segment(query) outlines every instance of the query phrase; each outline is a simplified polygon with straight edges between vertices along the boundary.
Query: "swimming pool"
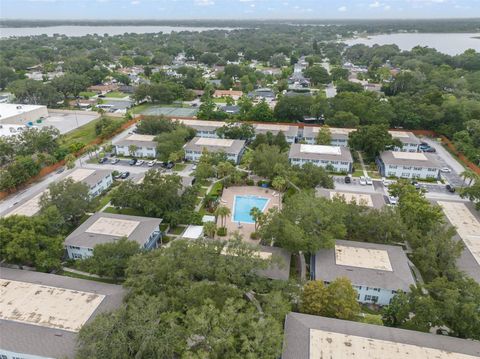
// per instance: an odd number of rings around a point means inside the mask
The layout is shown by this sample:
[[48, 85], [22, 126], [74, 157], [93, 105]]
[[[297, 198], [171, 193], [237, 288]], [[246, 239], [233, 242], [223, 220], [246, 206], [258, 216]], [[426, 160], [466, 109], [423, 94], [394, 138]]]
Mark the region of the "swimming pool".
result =
[[234, 201], [233, 222], [252, 223], [256, 223], [250, 215], [251, 208], [257, 207], [262, 211], [264, 211], [269, 200], [268, 198], [253, 196], [235, 196]]

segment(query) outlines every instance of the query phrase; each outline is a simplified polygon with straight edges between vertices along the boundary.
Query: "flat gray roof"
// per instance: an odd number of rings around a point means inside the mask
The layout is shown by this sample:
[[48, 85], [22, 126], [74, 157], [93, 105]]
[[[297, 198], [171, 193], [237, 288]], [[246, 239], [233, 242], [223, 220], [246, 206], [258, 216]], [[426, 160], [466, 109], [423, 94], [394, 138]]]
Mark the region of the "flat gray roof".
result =
[[[476, 358], [480, 356], [480, 342], [414, 331], [343, 320], [291, 312], [286, 316], [282, 359], [359, 358], [357, 359], [371, 358], [434, 359]], [[319, 341], [319, 336], [323, 336], [323, 340]]]
[[71, 178], [75, 181], [80, 181], [90, 186], [97, 184], [101, 180], [110, 175], [112, 172], [111, 170], [101, 169], [88, 169], [80, 168], [75, 170], [64, 178]]
[[[0, 348], [12, 352], [55, 358], [73, 358], [75, 353], [77, 333], [56, 328], [52, 328], [4, 319], [0, 319], [0, 329], [1, 335]], [[113, 310], [119, 307], [122, 303], [125, 291], [121, 286], [50, 274], [6, 268], [0, 268], [0, 279], [29, 283], [74, 291], [93, 293], [104, 296], [103, 300], [86, 322], [88, 324], [100, 313]]]
[[227, 124], [226, 122], [218, 121], [193, 120], [189, 119], [173, 119], [173, 121], [183, 124], [196, 130], [207, 131], [214, 131], [223, 126]]
[[65, 239], [64, 244], [69, 245], [88, 248], [93, 248], [97, 245], [111, 242], [124, 236], [133, 241], [137, 241], [139, 244], [143, 245], [154, 230], [158, 228], [163, 219], [146, 217], [124, 215], [101, 212], [97, 212], [89, 218], [83, 223]]
[[359, 205], [361, 204], [370, 207], [379, 209], [386, 205], [385, 200], [383, 195], [379, 193], [367, 193], [351, 191], [341, 190], [335, 190], [322, 188], [316, 189], [316, 195], [324, 197], [328, 199], [332, 199], [337, 196], [345, 198], [346, 202], [349, 203], [354, 200]]
[[[352, 156], [349, 149], [345, 147], [341, 146], [331, 146], [311, 145], [307, 145], [295, 143], [290, 146], [289, 158], [294, 158], [316, 160], [342, 161], [345, 162], [353, 162]], [[333, 151], [324, 151], [314, 152], [307, 149], [311, 149], [320, 148], [331, 148]], [[337, 149], [336, 153], [334, 153], [333, 149]]]
[[126, 137], [113, 143], [113, 145], [123, 146], [127, 146], [134, 145], [138, 147], [151, 147], [156, 148], [157, 144], [157, 143], [154, 139], [155, 136], [148, 135], [144, 135], [134, 134]]
[[271, 279], [282, 280], [289, 280], [290, 271], [291, 253], [284, 249], [278, 247], [264, 246], [260, 246], [259, 251], [263, 254], [270, 253], [273, 262], [267, 269], [259, 270], [258, 275]]
[[416, 135], [411, 132], [407, 131], [403, 131], [391, 130], [388, 132], [391, 134], [394, 139], [398, 139], [399, 140], [403, 143], [414, 144], [420, 144], [421, 142]]
[[[349, 133], [352, 132], [356, 131], [355, 129], [345, 128], [335, 128], [331, 127], [329, 128], [331, 135], [332, 139], [337, 139], [348, 140]], [[305, 126], [303, 129], [303, 137], [317, 137], [319, 130], [323, 127], [319, 126]]]
[[422, 152], [415, 153], [409, 152], [401, 152], [385, 151], [380, 154], [381, 159], [385, 165], [393, 165], [408, 166], [419, 167], [438, 168], [442, 167], [441, 163], [431, 154]]
[[298, 126], [287, 125], [269, 124], [253, 124], [255, 131], [256, 134], [267, 134], [265, 133], [270, 132], [274, 135], [275, 135], [280, 132], [283, 132], [285, 136], [293, 137], [298, 135]]
[[[317, 252], [313, 258], [313, 265], [311, 269], [314, 279], [326, 281], [330, 282], [339, 277], [346, 277], [350, 279], [353, 285], [359, 285], [394, 290], [398, 290], [409, 291], [410, 285], [415, 284], [415, 281], [408, 264], [408, 259], [401, 247], [397, 246], [342, 240], [336, 240], [336, 246], [347, 247], [351, 247], [359, 249], [358, 255], [365, 256], [369, 258], [363, 258], [351, 259], [350, 265], [343, 265], [349, 262], [342, 257], [341, 261], [337, 257], [335, 248], [329, 249], [323, 249]], [[382, 270], [381, 267], [385, 267], [380, 254], [382, 254], [389, 262], [391, 270]], [[374, 258], [378, 258], [378, 263], [374, 263]], [[363, 266], [362, 263], [371, 263], [367, 266]]]
[[235, 140], [207, 138], [195, 137], [184, 146], [185, 150], [202, 152], [204, 148], [211, 152], [221, 152], [239, 154], [243, 149], [245, 145], [245, 140]]

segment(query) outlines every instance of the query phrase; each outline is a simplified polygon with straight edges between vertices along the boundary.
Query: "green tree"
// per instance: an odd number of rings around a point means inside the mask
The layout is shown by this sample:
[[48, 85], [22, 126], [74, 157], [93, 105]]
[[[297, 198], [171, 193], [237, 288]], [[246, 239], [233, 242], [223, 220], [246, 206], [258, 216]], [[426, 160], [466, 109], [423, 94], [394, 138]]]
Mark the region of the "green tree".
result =
[[48, 191], [41, 196], [40, 201], [41, 209], [42, 211], [54, 205], [59, 211], [63, 217], [65, 222], [72, 228], [77, 226], [80, 222], [82, 218], [88, 211], [92, 209], [93, 201], [89, 192], [89, 186], [82, 182], [76, 182], [70, 178], [66, 178], [66, 179], [52, 183], [48, 187]]
[[138, 146], [137, 146], [133, 144], [132, 144], [128, 146], [128, 151], [130, 155], [130, 156], [134, 157], [135, 156], [138, 149]]
[[401, 143], [398, 139], [394, 139], [388, 131], [388, 126], [380, 125], [361, 126], [357, 131], [351, 132], [349, 135], [348, 146], [352, 149], [364, 152], [367, 157], [373, 160], [377, 155], [386, 150], [395, 147], [402, 147]]
[[266, 177], [272, 179], [278, 174], [278, 169], [281, 168], [287, 169], [288, 165], [288, 159], [286, 153], [282, 152], [277, 146], [269, 146], [265, 144], [262, 144], [254, 150], [252, 160], [250, 164], [250, 168], [259, 176]]
[[247, 114], [247, 118], [248, 120], [264, 122], [270, 122], [274, 120], [273, 113], [273, 112], [270, 107], [263, 98], [262, 101], [261, 101], [250, 109]]
[[328, 126], [323, 126], [318, 132], [316, 139], [316, 144], [321, 145], [331, 145], [331, 139], [332, 141], [331, 132]]
[[215, 211], [215, 215], [220, 218], [221, 222], [221, 228], [225, 228], [226, 226], [226, 217], [228, 217], [231, 213], [230, 209], [228, 207], [224, 206], [219, 206]]
[[93, 253], [92, 257], [82, 260], [78, 263], [80, 268], [94, 274], [115, 279], [122, 278], [125, 276], [125, 271], [128, 265], [129, 259], [140, 252], [140, 248], [138, 243], [134, 241], [130, 241], [126, 238], [122, 238], [114, 242], [96, 245], [93, 249]]
[[214, 238], [217, 230], [217, 227], [215, 222], [206, 222], [204, 225], [204, 232], [208, 238]]
[[313, 65], [304, 70], [303, 72], [306, 77], [310, 79], [311, 83], [314, 85], [324, 84], [328, 83], [332, 80], [331, 79], [327, 71], [323, 66], [319, 65]]
[[398, 291], [391, 301], [389, 305], [383, 308], [382, 314], [382, 318], [383, 322], [386, 326], [395, 327], [399, 327], [403, 326], [405, 322], [409, 319], [410, 309], [409, 297], [406, 293], [402, 291]]

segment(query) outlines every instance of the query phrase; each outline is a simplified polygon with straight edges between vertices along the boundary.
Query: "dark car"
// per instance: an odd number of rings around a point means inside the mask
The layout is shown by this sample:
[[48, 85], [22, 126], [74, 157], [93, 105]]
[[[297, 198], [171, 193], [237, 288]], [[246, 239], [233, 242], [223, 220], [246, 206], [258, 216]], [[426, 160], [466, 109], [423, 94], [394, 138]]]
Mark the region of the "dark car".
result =
[[108, 158], [107, 157], [103, 157], [99, 159], [98, 162], [100, 164], [102, 164], [108, 161]]
[[129, 165], [132, 166], [136, 164], [138, 160], [134, 158], [129, 161]]
[[166, 166], [167, 169], [171, 169], [176, 165], [172, 162], [169, 162]]
[[423, 152], [434, 153], [436, 152], [435, 148], [429, 147], [425, 149], [421, 149]]
[[129, 177], [130, 173], [131, 172], [126, 171], [128, 172], [123, 172], [120, 176], [121, 179], [125, 179]]
[[345, 183], [351, 183], [351, 179], [350, 176], [346, 176], [345, 179]]
[[449, 184], [446, 185], [446, 190], [451, 193], [454, 193], [455, 192], [455, 188]]

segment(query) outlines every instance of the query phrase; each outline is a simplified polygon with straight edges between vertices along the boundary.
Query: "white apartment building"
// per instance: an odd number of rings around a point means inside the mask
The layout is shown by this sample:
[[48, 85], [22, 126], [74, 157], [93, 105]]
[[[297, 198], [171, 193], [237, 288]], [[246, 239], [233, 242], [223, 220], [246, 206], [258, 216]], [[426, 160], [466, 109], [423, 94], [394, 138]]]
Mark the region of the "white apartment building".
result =
[[267, 134], [269, 131], [272, 135], [276, 135], [282, 131], [285, 136], [287, 142], [291, 144], [295, 142], [298, 135], [298, 130], [299, 130], [298, 126], [287, 125], [271, 124], [254, 124], [254, 130], [256, 135], [261, 134]]
[[87, 258], [93, 255], [93, 250], [96, 245], [101, 244], [109, 243], [124, 237], [130, 240], [138, 242], [141, 248], [147, 250], [157, 248], [159, 242], [162, 236], [160, 226], [162, 219], [156, 218], [133, 216], [114, 214], [103, 212], [97, 212], [83, 223], [65, 239], [64, 245], [70, 259], [78, 259]]
[[382, 176], [387, 177], [392, 177], [414, 179], [412, 178], [427, 179], [438, 179], [440, 175], [441, 164], [431, 153], [413, 152], [403, 152], [385, 151], [378, 157], [376, 161]]
[[303, 144], [292, 144], [289, 153], [289, 159], [292, 165], [297, 165], [302, 166], [306, 163], [309, 163], [326, 168], [331, 167], [334, 172], [339, 172], [348, 173], [352, 171], [353, 163], [353, 159], [350, 152], [346, 147], [340, 146], [330, 146]]
[[384, 306], [388, 305], [398, 290], [409, 292], [410, 286], [416, 284], [408, 263], [408, 259], [402, 248], [398, 246], [385, 245], [373, 243], [337, 240], [334, 249], [322, 249], [312, 256], [310, 274], [312, 280], [322, 280], [327, 284], [340, 277], [345, 277], [349, 278], [357, 292], [357, 300], [361, 303], [373, 303]]
[[175, 121], [196, 130], [196, 137], [214, 138], [218, 138], [216, 131], [220, 128], [227, 124], [221, 121], [208, 121], [200, 120], [180, 119], [175, 120]]
[[185, 153], [185, 157], [187, 160], [197, 162], [205, 150], [209, 152], [217, 153], [218, 152], [223, 152], [227, 155], [228, 159], [238, 164], [245, 149], [245, 140], [222, 139], [210, 138], [195, 137], [184, 146]]
[[[118, 156], [130, 156], [139, 157], [156, 158], [156, 152], [157, 142], [154, 140], [155, 136], [151, 135], [132, 134], [114, 143], [115, 151]], [[131, 146], [135, 146], [135, 152], [130, 151], [133, 147]]]
[[[341, 146], [348, 147], [348, 139], [349, 133], [355, 131], [355, 129], [341, 128], [329, 128], [331, 135], [331, 146]], [[303, 133], [302, 137], [303, 141], [307, 144], [316, 144], [316, 140], [319, 132], [322, 127], [314, 126], [305, 126], [303, 129]]]
[[409, 152], [418, 152], [419, 146], [421, 142], [412, 132], [402, 131], [389, 131], [393, 138], [401, 141], [403, 146], [401, 147], [396, 147], [392, 150], [394, 151]]

